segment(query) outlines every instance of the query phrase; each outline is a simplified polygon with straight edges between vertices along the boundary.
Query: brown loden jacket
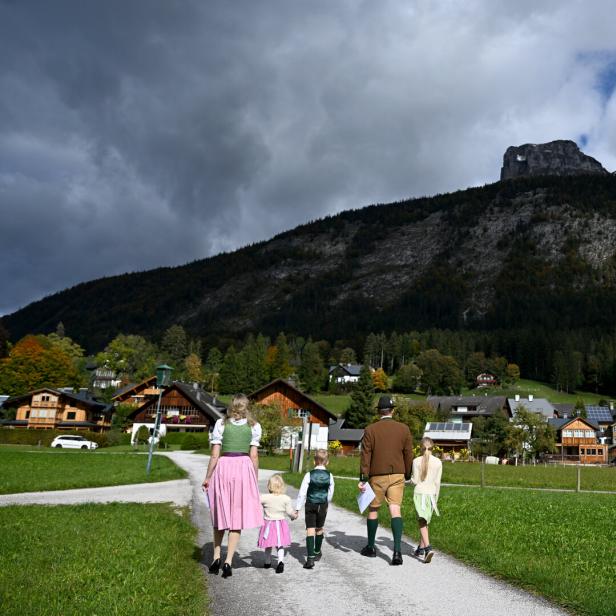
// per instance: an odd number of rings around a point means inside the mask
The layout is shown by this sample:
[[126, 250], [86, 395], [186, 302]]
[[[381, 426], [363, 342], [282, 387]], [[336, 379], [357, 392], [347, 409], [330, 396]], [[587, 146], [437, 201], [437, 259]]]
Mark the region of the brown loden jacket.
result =
[[364, 481], [368, 478], [376, 475], [403, 474], [408, 481], [412, 472], [413, 448], [413, 442], [409, 427], [388, 417], [380, 419], [366, 428], [361, 444], [360, 473], [360, 479]]

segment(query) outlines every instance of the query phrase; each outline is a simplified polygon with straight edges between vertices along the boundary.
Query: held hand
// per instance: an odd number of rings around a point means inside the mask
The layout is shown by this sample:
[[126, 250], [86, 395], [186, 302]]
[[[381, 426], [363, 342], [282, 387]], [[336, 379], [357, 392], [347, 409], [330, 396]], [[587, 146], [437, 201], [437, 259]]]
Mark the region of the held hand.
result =
[[202, 487], [207, 490], [209, 487], [210, 480], [206, 478], [206, 480], [205, 478], [202, 484]]
[[360, 482], [359, 481], [358, 486], [359, 491], [363, 493], [366, 489], [366, 483], [364, 482]]
[[293, 519], [295, 520], [299, 517], [299, 513], [298, 511], [294, 511], [296, 512], [293, 515]]

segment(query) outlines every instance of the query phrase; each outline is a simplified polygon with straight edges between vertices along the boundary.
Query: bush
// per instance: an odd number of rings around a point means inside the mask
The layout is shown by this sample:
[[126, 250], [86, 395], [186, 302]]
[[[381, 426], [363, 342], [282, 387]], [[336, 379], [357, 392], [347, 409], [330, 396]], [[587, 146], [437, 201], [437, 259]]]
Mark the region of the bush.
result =
[[209, 444], [209, 437], [208, 433], [186, 433], [185, 437], [181, 445], [181, 450], [189, 450], [206, 449]]
[[130, 445], [131, 435], [120, 430], [116, 430], [112, 429], [106, 433], [107, 439], [107, 446]]
[[78, 435], [95, 442], [101, 447], [105, 447], [109, 445], [107, 433], [103, 432], [81, 431], [46, 430], [28, 429], [18, 428], [14, 429], [10, 428], [0, 428], [0, 443], [5, 444], [39, 445], [48, 447], [56, 436], [61, 435]]

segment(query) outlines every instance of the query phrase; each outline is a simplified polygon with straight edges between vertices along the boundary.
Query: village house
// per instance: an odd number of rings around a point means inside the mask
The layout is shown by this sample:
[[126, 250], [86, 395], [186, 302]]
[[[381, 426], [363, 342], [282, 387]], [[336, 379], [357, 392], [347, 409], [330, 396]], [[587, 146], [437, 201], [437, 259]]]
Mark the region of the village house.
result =
[[[190, 384], [175, 381], [163, 390], [160, 403], [161, 423], [166, 425], [166, 432], [208, 432], [212, 430], [216, 421], [225, 416], [226, 407], [205, 391], [196, 383]], [[146, 396], [145, 400], [128, 415], [128, 419], [133, 422], [133, 433], [142, 425], [153, 428], [158, 406], [158, 389], [157, 394], [153, 396]]]
[[137, 406], [141, 406], [147, 401], [158, 397], [159, 391], [157, 384], [157, 376], [151, 376], [137, 384], [133, 383], [128, 384], [116, 391], [112, 399], [115, 406], [119, 404], [125, 404]]
[[341, 363], [329, 367], [329, 381], [342, 385], [347, 385], [357, 383], [363, 366], [359, 364]]
[[293, 446], [306, 418], [308, 423], [307, 427], [310, 438], [310, 449], [328, 447], [328, 431], [330, 423], [336, 421], [337, 417], [322, 405], [301, 391], [288, 381], [279, 378], [251, 393], [248, 397], [254, 404], [277, 407], [286, 424], [281, 441], [281, 448], [288, 448]]
[[498, 381], [494, 375], [490, 373], [484, 372], [477, 375], [476, 380], [476, 387], [480, 388], [498, 385]]
[[556, 430], [556, 441], [557, 453], [548, 457], [555, 461], [589, 464], [606, 464], [608, 460], [608, 445], [601, 444], [597, 436], [600, 427], [586, 418], [578, 417], [571, 418], [552, 418], [547, 421]]
[[86, 389], [81, 389], [76, 393], [70, 388], [55, 389], [51, 388], [42, 388], [20, 396], [13, 396], [6, 399], [3, 405], [3, 409], [6, 417], [8, 410], [14, 410], [14, 419], [6, 419], [2, 422], [5, 426], [17, 428], [40, 429], [105, 431], [111, 426], [112, 406], [95, 400], [91, 397]]
[[508, 412], [510, 417], [514, 417], [519, 407], [522, 407], [529, 411], [543, 416], [546, 420], [557, 417], [557, 411], [554, 405], [544, 398], [535, 398], [533, 394], [529, 394], [527, 398], [523, 398], [517, 393], [514, 398], [508, 398], [506, 404]]
[[436, 446], [440, 447], [443, 451], [442, 457], [445, 459], [449, 458], [454, 459], [459, 456], [462, 449], [470, 451], [471, 445], [472, 423], [460, 422], [427, 422], [423, 436], [431, 438]]
[[329, 441], [340, 441], [342, 448], [342, 453], [346, 455], [353, 453], [359, 450], [364, 433], [363, 429], [348, 428], [344, 426], [345, 419], [341, 418], [329, 424]]
[[506, 398], [503, 396], [429, 396], [426, 401], [433, 406], [439, 417], [449, 418], [453, 421], [462, 421], [466, 418], [481, 417], [488, 417], [497, 415], [501, 415], [505, 417], [510, 417], [508, 408], [506, 404]]

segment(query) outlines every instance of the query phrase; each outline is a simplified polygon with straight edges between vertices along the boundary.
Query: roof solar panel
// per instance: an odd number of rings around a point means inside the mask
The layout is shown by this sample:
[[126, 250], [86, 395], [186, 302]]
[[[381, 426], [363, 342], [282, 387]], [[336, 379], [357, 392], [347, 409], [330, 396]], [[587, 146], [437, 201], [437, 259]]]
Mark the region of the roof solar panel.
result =
[[588, 406], [586, 409], [588, 419], [604, 422], [609, 422], [613, 419], [611, 410], [607, 407], [593, 406]]

